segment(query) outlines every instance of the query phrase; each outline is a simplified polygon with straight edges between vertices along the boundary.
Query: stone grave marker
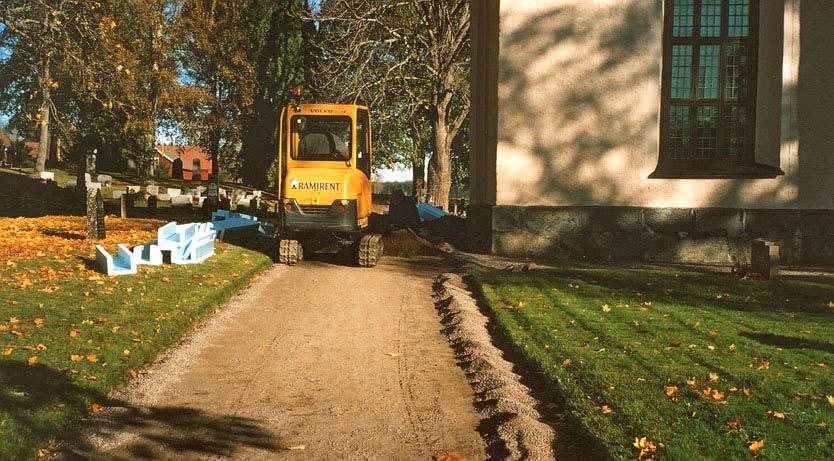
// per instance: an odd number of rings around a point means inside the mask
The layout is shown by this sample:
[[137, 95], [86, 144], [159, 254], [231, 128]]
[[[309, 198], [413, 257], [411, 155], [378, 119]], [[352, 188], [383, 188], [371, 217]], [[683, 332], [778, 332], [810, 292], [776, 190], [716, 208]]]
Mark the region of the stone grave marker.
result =
[[751, 271], [760, 277], [766, 280], [779, 280], [779, 271], [780, 257], [779, 246], [773, 242], [761, 239], [757, 239], [752, 242], [751, 257]]

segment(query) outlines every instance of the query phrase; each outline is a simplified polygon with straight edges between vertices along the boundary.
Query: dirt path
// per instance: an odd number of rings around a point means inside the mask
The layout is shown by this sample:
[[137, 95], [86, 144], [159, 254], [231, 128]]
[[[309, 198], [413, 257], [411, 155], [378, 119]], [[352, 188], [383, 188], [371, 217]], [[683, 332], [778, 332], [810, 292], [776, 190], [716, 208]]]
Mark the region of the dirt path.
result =
[[307, 261], [294, 268], [275, 268], [260, 278], [248, 292], [234, 301], [186, 344], [177, 350], [147, 378], [121, 395], [122, 404], [91, 423], [97, 435], [90, 442], [77, 443], [77, 450], [89, 457], [112, 459], [429, 459], [439, 449], [475, 460], [484, 458], [484, 444], [477, 430], [480, 418], [473, 408], [473, 394], [447, 343], [431, 297], [431, 279], [444, 269], [436, 259], [410, 261], [387, 257], [380, 266], [371, 270]]

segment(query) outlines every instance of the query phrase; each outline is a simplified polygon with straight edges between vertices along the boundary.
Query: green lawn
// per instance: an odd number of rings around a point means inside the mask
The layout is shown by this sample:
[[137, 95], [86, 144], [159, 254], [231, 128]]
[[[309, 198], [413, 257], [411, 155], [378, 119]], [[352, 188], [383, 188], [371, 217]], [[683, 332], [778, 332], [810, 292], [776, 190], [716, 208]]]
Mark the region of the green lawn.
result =
[[[174, 344], [235, 291], [247, 285], [253, 276], [271, 264], [271, 259], [262, 253], [227, 244], [217, 243], [216, 255], [203, 264], [190, 266], [141, 267], [139, 275], [109, 278], [92, 271], [92, 243], [78, 238], [83, 232], [83, 218], [48, 217], [33, 219], [0, 219], [0, 232], [3, 238], [0, 254], [0, 389], [0, 459], [32, 459], [42, 449], [51, 449], [81, 417], [106, 401], [107, 392], [124, 385], [137, 376], [163, 351]], [[147, 240], [151, 229], [162, 223], [149, 220], [120, 220], [108, 218], [108, 248], [120, 241], [135, 244]]]
[[[479, 272], [472, 274], [472, 280], [509, 340], [544, 376], [546, 381], [564, 401], [578, 425], [615, 458], [658, 457], [664, 459], [834, 459], [834, 278], [793, 278], [778, 282], [736, 280], [725, 276], [672, 270], [586, 269], [580, 270], [536, 271], [526, 274]], [[635, 438], [646, 437], [642, 451], [634, 446]]]

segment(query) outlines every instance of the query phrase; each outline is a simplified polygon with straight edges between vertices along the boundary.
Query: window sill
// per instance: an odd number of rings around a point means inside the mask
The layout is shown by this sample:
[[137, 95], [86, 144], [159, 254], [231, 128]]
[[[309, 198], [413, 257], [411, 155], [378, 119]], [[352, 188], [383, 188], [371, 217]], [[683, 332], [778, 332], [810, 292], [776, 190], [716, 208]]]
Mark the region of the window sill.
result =
[[649, 179], [773, 179], [786, 173], [778, 167], [756, 163], [748, 164], [715, 164], [709, 163], [705, 164], [694, 162], [681, 163], [680, 165], [672, 163], [658, 166], [656, 170], [649, 175]]

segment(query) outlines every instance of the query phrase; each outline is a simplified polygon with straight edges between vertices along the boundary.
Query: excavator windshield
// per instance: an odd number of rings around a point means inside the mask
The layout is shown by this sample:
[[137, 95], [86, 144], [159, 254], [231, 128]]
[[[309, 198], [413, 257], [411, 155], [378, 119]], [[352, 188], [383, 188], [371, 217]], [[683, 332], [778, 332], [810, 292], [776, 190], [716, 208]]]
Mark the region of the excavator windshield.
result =
[[344, 116], [297, 115], [292, 118], [292, 139], [296, 142], [292, 142], [292, 158], [296, 160], [323, 161], [347, 161], [351, 160], [352, 121], [350, 117]]

